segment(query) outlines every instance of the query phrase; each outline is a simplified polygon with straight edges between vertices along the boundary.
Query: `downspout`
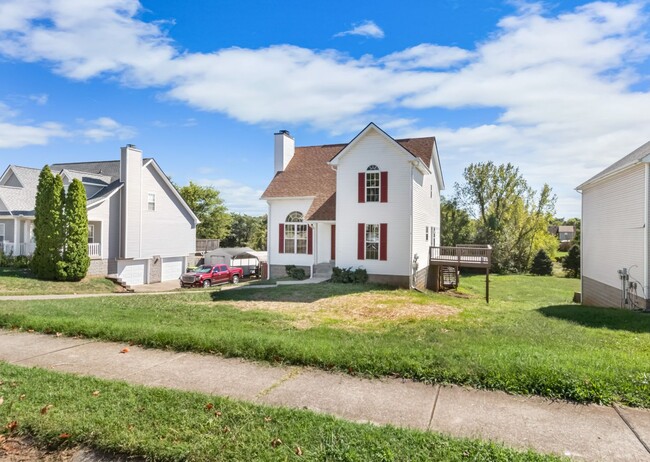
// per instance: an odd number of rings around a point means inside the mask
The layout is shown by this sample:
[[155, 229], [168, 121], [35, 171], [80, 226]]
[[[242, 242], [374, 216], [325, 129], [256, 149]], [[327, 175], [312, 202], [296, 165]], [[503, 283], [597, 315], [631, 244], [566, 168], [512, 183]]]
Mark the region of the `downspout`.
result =
[[650, 193], [648, 190], [648, 183], [650, 180], [650, 165], [647, 161], [645, 164], [645, 180], [643, 190], [644, 188], [645, 195], [643, 203], [644, 208], [643, 211], [643, 293], [645, 300], [645, 309], [648, 308], [648, 270], [648, 220], [650, 217], [650, 210], [648, 209], [650, 206]]
[[272, 229], [271, 222], [272, 224], [271, 215], [271, 205], [269, 201], [267, 201], [268, 208], [267, 221], [267, 280], [271, 279], [270, 273], [271, 267], [271, 227]]
[[584, 275], [583, 266], [584, 258], [583, 254], [584, 232], [584, 194], [582, 190], [576, 190], [581, 196], [581, 212], [580, 223], [581, 227], [580, 234], [581, 232], [580, 241], [580, 305], [584, 304]]
[[413, 255], [413, 201], [414, 189], [413, 185], [414, 177], [413, 168], [414, 170], [414, 166], [411, 162], [410, 177], [410, 198], [409, 221], [410, 230], [409, 247], [409, 256], [408, 265], [410, 277], [409, 278], [409, 285], [411, 289], [415, 289], [415, 276], [413, 267], [412, 263]]

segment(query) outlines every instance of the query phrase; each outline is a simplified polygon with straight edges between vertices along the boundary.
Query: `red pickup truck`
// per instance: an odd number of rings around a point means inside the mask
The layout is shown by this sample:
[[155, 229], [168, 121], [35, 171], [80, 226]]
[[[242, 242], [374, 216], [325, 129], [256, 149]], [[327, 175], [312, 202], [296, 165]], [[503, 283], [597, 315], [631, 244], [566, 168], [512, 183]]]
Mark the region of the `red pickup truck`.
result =
[[191, 272], [185, 273], [180, 277], [180, 281], [181, 287], [209, 287], [213, 285], [231, 282], [237, 284], [243, 276], [243, 270], [240, 268], [231, 268], [227, 265], [223, 264], [213, 265], [215, 266], [206, 265], [200, 266]]

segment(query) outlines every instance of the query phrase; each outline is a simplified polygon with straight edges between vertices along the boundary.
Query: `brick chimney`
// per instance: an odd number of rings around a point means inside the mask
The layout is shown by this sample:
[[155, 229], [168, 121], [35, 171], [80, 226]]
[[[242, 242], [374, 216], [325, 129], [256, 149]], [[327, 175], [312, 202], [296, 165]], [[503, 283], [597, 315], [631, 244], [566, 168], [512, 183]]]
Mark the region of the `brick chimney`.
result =
[[274, 142], [274, 159], [275, 173], [280, 172], [285, 170], [288, 164], [294, 155], [295, 149], [295, 143], [294, 139], [287, 130], [281, 130], [274, 134], [275, 139]]

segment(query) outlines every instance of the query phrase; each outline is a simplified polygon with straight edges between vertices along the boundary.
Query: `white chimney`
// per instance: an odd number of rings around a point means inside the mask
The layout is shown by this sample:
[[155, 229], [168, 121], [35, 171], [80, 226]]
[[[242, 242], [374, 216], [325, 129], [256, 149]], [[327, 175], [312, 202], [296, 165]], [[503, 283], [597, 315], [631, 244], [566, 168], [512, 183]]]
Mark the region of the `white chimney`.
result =
[[121, 148], [120, 167], [120, 179], [123, 184], [121, 205], [122, 205], [121, 216], [122, 220], [121, 233], [121, 258], [136, 258], [140, 256], [141, 250], [141, 234], [143, 201], [142, 182], [142, 151], [138, 149], [133, 145], [130, 144], [125, 147]]
[[280, 172], [285, 170], [288, 164], [294, 155], [295, 149], [295, 141], [294, 139], [287, 130], [281, 130], [273, 135], [275, 136], [274, 144], [274, 159], [275, 173]]

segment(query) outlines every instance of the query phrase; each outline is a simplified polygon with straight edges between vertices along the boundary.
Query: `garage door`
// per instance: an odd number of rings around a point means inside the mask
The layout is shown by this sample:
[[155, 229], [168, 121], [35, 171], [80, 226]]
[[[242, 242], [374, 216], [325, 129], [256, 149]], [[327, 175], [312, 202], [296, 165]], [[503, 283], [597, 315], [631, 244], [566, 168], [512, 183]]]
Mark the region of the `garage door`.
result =
[[180, 277], [183, 272], [183, 267], [184, 257], [174, 257], [172, 258], [163, 258], [162, 267], [162, 281], [176, 280]]
[[118, 261], [118, 276], [128, 285], [138, 285], [145, 284], [146, 265], [146, 261], [139, 260], [141, 261]]

